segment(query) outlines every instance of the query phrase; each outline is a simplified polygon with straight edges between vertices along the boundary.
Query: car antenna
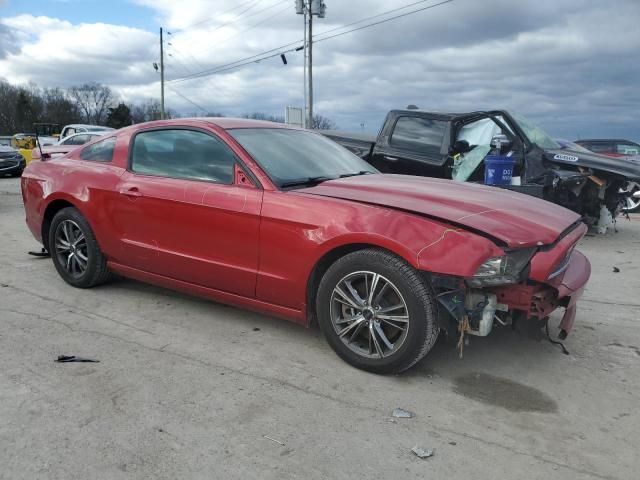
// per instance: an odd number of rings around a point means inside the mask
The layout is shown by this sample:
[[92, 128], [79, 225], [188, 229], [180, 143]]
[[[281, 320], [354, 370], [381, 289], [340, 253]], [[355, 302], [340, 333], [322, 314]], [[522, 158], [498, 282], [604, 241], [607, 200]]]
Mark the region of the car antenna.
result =
[[40, 154], [40, 160], [43, 161], [44, 161], [44, 154], [43, 154], [37, 130], [37, 128], [34, 128], [35, 132], [36, 141]]

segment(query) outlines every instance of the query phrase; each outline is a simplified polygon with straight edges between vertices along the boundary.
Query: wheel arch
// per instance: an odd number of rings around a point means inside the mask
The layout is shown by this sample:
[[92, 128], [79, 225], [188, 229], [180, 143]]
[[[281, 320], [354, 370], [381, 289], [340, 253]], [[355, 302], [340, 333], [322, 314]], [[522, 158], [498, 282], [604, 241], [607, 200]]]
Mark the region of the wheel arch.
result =
[[315, 306], [318, 288], [322, 278], [331, 265], [340, 258], [346, 255], [360, 250], [371, 249], [377, 249], [398, 256], [415, 268], [418, 268], [414, 257], [401, 253], [387, 246], [369, 241], [353, 241], [332, 246], [321, 255], [314, 264], [307, 278], [306, 295], [306, 317], [309, 324], [316, 321]]
[[66, 198], [56, 198], [48, 203], [44, 211], [41, 227], [42, 242], [45, 249], [49, 252], [49, 233], [52, 221], [55, 215], [61, 210], [68, 207], [72, 207], [80, 210], [76, 204]]

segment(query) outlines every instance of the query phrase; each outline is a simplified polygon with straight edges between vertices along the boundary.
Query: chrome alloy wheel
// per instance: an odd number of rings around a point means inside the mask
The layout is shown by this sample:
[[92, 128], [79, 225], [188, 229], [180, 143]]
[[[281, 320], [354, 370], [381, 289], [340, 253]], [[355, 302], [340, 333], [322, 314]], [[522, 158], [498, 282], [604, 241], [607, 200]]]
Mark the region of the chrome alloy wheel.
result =
[[640, 184], [636, 182], [628, 182], [625, 187], [627, 187], [625, 191], [630, 193], [630, 196], [627, 197], [623, 209], [628, 212], [635, 212], [640, 206]]
[[341, 279], [334, 289], [331, 298], [331, 318], [334, 329], [343, 343], [356, 354], [369, 358], [383, 358], [395, 353], [405, 342], [409, 328], [409, 316], [407, 304], [396, 286], [384, 276], [368, 271], [359, 271], [350, 274]]
[[71, 220], [64, 220], [57, 226], [55, 234], [55, 254], [61, 266], [65, 269], [67, 273], [76, 278], [81, 277], [87, 269], [88, 263], [88, 248], [85, 236], [78, 224]]

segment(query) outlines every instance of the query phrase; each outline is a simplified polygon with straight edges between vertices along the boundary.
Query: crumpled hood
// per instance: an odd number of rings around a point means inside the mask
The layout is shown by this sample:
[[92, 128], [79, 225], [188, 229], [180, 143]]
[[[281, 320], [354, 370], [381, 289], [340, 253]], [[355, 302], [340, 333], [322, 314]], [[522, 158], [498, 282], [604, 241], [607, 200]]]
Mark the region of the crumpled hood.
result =
[[636, 157], [628, 157], [616, 158], [589, 152], [578, 151], [567, 148], [562, 149], [545, 150], [545, 155], [547, 159], [555, 163], [580, 166], [592, 169], [615, 174], [625, 177], [630, 180], [636, 180], [640, 179], [640, 158]]
[[349, 200], [409, 211], [485, 233], [503, 242], [513, 248], [553, 243], [565, 230], [580, 219], [579, 215], [558, 205], [530, 196], [495, 187], [432, 178], [402, 175], [374, 174], [327, 181], [313, 187], [297, 190], [297, 192]]

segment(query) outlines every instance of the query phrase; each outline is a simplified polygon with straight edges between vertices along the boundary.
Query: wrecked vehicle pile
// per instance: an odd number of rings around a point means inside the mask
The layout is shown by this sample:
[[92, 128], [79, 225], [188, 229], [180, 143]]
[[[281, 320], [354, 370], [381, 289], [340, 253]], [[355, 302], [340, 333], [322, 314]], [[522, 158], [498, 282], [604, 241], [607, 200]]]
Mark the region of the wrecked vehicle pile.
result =
[[444, 178], [467, 182], [483, 182], [485, 159], [491, 154], [507, 157], [514, 161], [510, 184], [501, 187], [542, 198], [570, 209], [582, 216], [585, 222], [601, 234], [614, 225], [615, 219], [622, 210], [630, 192], [624, 188], [630, 182], [640, 180], [640, 162], [627, 159], [614, 159], [593, 153], [565, 148], [540, 129], [521, 116], [501, 110], [475, 112], [460, 114], [436, 113], [417, 110], [394, 110], [389, 112], [376, 139], [362, 135], [330, 131], [325, 134], [363, 158], [383, 172]]

